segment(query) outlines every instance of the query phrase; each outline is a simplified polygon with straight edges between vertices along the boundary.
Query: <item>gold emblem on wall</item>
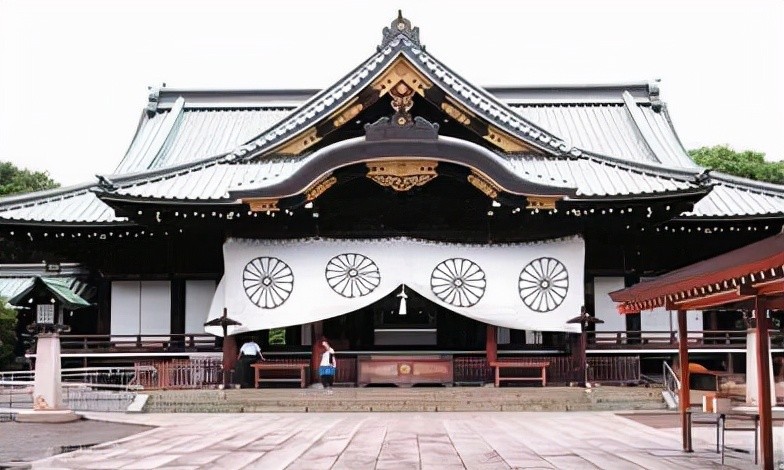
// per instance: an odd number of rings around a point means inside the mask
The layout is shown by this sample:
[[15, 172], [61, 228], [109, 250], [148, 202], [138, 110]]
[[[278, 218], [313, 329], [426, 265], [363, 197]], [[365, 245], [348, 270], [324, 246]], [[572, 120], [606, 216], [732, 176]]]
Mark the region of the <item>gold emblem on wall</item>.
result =
[[442, 110], [449, 116], [456, 121], [461, 124], [466, 126], [470, 125], [471, 121], [470, 117], [459, 107], [448, 102], [443, 102], [441, 105]]
[[317, 142], [321, 139], [317, 134], [316, 128], [311, 128], [304, 133], [293, 139], [289, 142], [272, 153], [277, 153], [283, 155], [297, 155]]
[[402, 192], [407, 191], [416, 186], [422, 186], [438, 176], [436, 169], [438, 164], [436, 161], [428, 160], [384, 160], [367, 163], [368, 170], [367, 177], [384, 187], [389, 187], [396, 191]]
[[241, 200], [242, 202], [249, 205], [249, 209], [253, 212], [279, 211], [277, 198], [246, 198]]
[[556, 202], [563, 198], [559, 196], [536, 196], [528, 195], [527, 198], [527, 203], [526, 209], [534, 209], [551, 210], [556, 208]]
[[425, 90], [432, 87], [432, 82], [421, 73], [403, 57], [399, 57], [372, 83], [371, 87], [379, 92], [380, 97], [394, 88], [398, 83], [403, 82], [415, 92], [423, 96]]
[[364, 107], [362, 103], [358, 103], [354, 104], [357, 99], [358, 98], [354, 98], [343, 108], [334, 115], [333, 121], [333, 125], [336, 129], [355, 117], [361, 112]]
[[306, 201], [312, 201], [319, 197], [323, 193], [337, 182], [337, 178], [334, 176], [330, 176], [323, 179], [312, 186], [306, 192]]
[[519, 152], [527, 152], [540, 153], [539, 151], [519, 140], [492, 126], [488, 126], [488, 133], [483, 137], [506, 152], [514, 153]]
[[498, 187], [487, 178], [480, 174], [475, 171], [471, 171], [473, 172], [467, 176], [467, 180], [475, 187], [481, 191], [491, 199], [496, 199], [500, 190]]

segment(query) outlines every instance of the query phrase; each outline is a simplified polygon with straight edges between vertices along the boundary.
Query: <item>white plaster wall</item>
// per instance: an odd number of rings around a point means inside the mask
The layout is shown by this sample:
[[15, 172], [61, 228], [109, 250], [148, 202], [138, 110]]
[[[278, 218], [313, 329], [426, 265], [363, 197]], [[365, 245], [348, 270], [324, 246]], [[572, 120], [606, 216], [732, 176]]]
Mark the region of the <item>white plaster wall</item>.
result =
[[168, 281], [141, 281], [141, 290], [140, 321], [141, 328], [139, 334], [169, 334], [171, 331], [171, 283]]
[[501, 327], [497, 327], [496, 337], [497, 337], [497, 345], [506, 344], [510, 344], [511, 338], [510, 339], [511, 334], [509, 328]]
[[140, 296], [140, 283], [137, 281], [113, 281], [111, 289], [111, 300], [110, 331], [112, 335], [135, 335], [139, 333], [140, 326], [139, 322]]
[[216, 290], [216, 283], [212, 280], [187, 280], [185, 283], [185, 333], [204, 333], [204, 324], [207, 320], [210, 306]]
[[603, 320], [604, 323], [594, 325], [596, 331], [626, 331], [626, 319], [624, 315], [619, 314], [616, 307], [616, 303], [612, 301], [608, 294], [611, 292], [625, 288], [623, 277], [595, 277], [593, 286], [594, 288], [594, 311], [596, 318]]

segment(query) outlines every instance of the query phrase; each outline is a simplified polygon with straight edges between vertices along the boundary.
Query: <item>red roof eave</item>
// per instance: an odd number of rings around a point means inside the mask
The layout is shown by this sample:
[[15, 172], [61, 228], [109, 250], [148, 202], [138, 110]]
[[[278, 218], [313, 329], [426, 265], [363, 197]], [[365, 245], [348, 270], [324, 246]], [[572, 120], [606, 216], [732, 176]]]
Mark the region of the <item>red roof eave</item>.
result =
[[618, 310], [621, 314], [635, 313], [644, 310], [665, 306], [669, 303], [680, 303], [688, 299], [722, 296], [722, 300], [716, 297], [711, 305], [718, 305], [732, 301], [743, 300], [737, 293], [737, 289], [740, 285], [765, 284], [765, 280], [784, 276], [784, 233], [782, 233], [718, 256], [685, 267], [651, 280], [609, 294], [612, 300], [619, 303]]

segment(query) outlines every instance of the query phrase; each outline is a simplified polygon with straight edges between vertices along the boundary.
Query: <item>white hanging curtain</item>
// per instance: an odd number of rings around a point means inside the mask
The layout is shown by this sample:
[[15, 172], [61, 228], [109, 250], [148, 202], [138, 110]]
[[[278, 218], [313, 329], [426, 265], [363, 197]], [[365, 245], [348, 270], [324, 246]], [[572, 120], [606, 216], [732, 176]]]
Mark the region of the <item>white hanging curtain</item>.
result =
[[[341, 315], [367, 306], [394, 292], [398, 292], [401, 285], [450, 310], [485, 323], [514, 329], [579, 332], [579, 325], [567, 324], [567, 320], [578, 315], [583, 304], [584, 242], [580, 237], [522, 244], [475, 245], [434, 242], [404, 238], [363, 240], [330, 240], [326, 239], [276, 240], [229, 239], [224, 245], [224, 276], [217, 289], [209, 314], [210, 319], [220, 316], [225, 306], [230, 318], [241, 322], [242, 326], [229, 328], [229, 334], [309, 323]], [[221, 335], [220, 328], [207, 328], [208, 333]]]

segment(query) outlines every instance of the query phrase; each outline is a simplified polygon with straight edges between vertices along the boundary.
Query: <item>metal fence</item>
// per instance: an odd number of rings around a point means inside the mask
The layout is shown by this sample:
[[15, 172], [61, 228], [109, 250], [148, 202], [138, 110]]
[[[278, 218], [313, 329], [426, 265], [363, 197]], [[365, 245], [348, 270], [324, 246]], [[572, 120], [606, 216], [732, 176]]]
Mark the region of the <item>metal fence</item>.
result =
[[190, 359], [154, 360], [137, 362], [134, 367], [135, 375], [133, 384], [145, 389], [192, 389], [216, 387], [222, 383], [222, 360], [218, 358], [194, 358]]
[[640, 360], [639, 356], [588, 356], [587, 361], [587, 376], [589, 382], [631, 384], [641, 382], [641, 375]]
[[[83, 368], [63, 369], [61, 373], [63, 382], [62, 389], [64, 406], [75, 411], [125, 411], [135, 398], [134, 373], [133, 368], [113, 367], [97, 367], [95, 368]], [[34, 371], [8, 371], [0, 373], [0, 407], [12, 409], [32, 409], [33, 403]], [[4, 413], [0, 419], [10, 419], [13, 413]]]

